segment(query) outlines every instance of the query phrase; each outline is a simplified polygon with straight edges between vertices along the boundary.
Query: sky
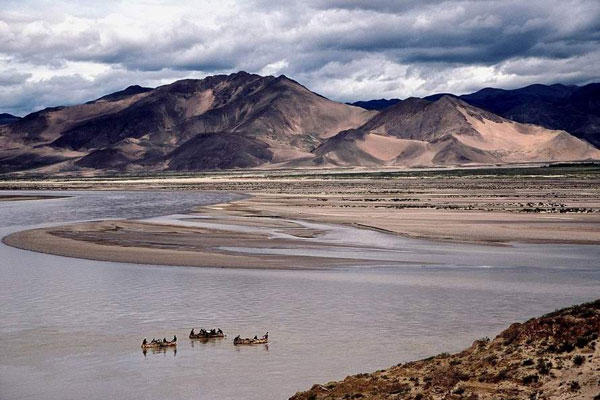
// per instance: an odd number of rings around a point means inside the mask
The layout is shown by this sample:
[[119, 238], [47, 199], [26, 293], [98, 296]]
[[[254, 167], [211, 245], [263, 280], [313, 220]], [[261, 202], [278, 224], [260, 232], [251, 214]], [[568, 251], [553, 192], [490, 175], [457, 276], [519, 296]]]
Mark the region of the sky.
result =
[[196, 78], [242, 70], [263, 75], [286, 75], [318, 93], [337, 101], [352, 101], [379, 98], [403, 98], [445, 92], [460, 94], [476, 91], [484, 87], [516, 88], [535, 83], [583, 84], [600, 80], [600, 0], [448, 0], [364, 0], [236, 0], [179, 1], [163, 0], [97, 1], [43, 0], [0, 0], [0, 111], [21, 115], [50, 106], [75, 104], [91, 100], [134, 84], [153, 87], [184, 78]]

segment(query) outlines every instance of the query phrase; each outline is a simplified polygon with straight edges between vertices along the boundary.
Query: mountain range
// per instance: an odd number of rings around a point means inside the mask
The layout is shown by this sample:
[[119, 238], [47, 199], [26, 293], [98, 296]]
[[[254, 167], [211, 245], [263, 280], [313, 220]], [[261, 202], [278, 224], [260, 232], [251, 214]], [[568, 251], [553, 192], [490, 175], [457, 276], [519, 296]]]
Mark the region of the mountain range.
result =
[[[397, 102], [381, 111], [335, 102], [315, 93], [284, 75], [277, 77], [238, 72], [230, 75], [217, 75], [198, 80], [186, 79], [153, 89], [134, 86], [81, 105], [48, 108], [0, 125], [0, 172], [26, 171], [39, 174], [156, 171], [185, 171], [260, 167], [269, 168], [351, 166], [419, 166], [586, 160], [600, 158], [600, 150], [563, 130], [553, 130], [536, 125], [517, 122], [489, 111], [490, 96], [478, 96], [482, 109], [471, 103], [475, 100], [447, 95], [426, 99], [412, 98]], [[565, 86], [571, 99], [577, 91]], [[507, 113], [516, 108], [506, 106], [501, 113]], [[593, 110], [594, 102], [585, 105]]]
[[[457, 96], [447, 93], [431, 95], [423, 98], [432, 101], [437, 100], [446, 95], [456, 97], [473, 106], [481, 108], [517, 122], [533, 124], [556, 130], [564, 130], [595, 145], [600, 148], [600, 83], [592, 83], [584, 86], [566, 85], [557, 84], [553, 85], [546, 85], [536, 84], [513, 90], [486, 88], [473, 93]], [[399, 102], [399, 99], [377, 99], [379, 100], [360, 101], [351, 104], [372, 110], [382, 110]]]

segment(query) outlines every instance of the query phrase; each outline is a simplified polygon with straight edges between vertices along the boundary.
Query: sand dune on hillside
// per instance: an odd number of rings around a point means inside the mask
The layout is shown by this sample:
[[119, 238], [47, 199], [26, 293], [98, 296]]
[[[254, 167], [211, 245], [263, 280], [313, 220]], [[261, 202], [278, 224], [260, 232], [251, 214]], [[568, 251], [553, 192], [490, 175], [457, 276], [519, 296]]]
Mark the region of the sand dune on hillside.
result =
[[423, 166], [566, 161], [600, 159], [600, 151], [589, 144], [563, 131], [556, 131], [533, 125], [517, 123], [469, 105], [457, 99], [445, 97], [435, 102], [430, 102], [420, 99], [410, 99], [383, 111], [362, 127], [339, 133], [316, 151], [324, 160], [334, 165], [347, 166], [357, 165], [362, 166]]
[[600, 151], [589, 144], [563, 131], [549, 130], [539, 126], [518, 123], [506, 120], [499, 122], [483, 119], [478, 119], [463, 111], [468, 122], [479, 132], [479, 136], [467, 135], [456, 135], [457, 139], [466, 145], [490, 152], [501, 157], [504, 162], [516, 162], [524, 160], [533, 161], [563, 161], [589, 159], [600, 159]]

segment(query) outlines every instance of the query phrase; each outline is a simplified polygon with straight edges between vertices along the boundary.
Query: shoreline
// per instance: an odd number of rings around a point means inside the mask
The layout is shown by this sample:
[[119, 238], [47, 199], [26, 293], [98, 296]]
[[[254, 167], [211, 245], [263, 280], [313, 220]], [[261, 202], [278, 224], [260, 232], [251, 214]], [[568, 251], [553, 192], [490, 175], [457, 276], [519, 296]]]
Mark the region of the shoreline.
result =
[[67, 198], [70, 196], [48, 195], [49, 196], [43, 195], [0, 195], [0, 202], [26, 201], [37, 200], [41, 200], [58, 199]]

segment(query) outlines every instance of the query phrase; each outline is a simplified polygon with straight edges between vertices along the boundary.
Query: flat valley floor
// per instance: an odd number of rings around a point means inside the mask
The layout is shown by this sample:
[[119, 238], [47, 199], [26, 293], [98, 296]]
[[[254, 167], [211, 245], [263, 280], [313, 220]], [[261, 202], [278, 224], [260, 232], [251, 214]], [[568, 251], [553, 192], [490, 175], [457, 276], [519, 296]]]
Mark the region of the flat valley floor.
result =
[[[380, 257], [345, 257], [332, 253], [314, 256], [336, 244], [319, 241], [321, 234], [334, 229], [329, 223], [355, 228], [339, 235], [354, 236], [361, 229], [427, 240], [506, 246], [516, 242], [544, 244], [600, 244], [600, 166], [591, 164], [570, 166], [419, 171], [253, 171], [186, 176], [100, 178], [39, 181], [16, 180], [0, 182], [0, 187], [15, 189], [54, 189], [203, 190], [242, 193], [246, 197], [228, 203], [199, 207], [192, 213], [168, 220], [146, 219], [100, 221], [17, 232], [4, 239], [5, 243], [15, 247], [60, 255], [109, 261], [192, 266], [245, 268], [316, 268], [378, 261]], [[347, 246], [341, 239], [337, 245]], [[285, 249], [278, 252], [265, 249]]]

